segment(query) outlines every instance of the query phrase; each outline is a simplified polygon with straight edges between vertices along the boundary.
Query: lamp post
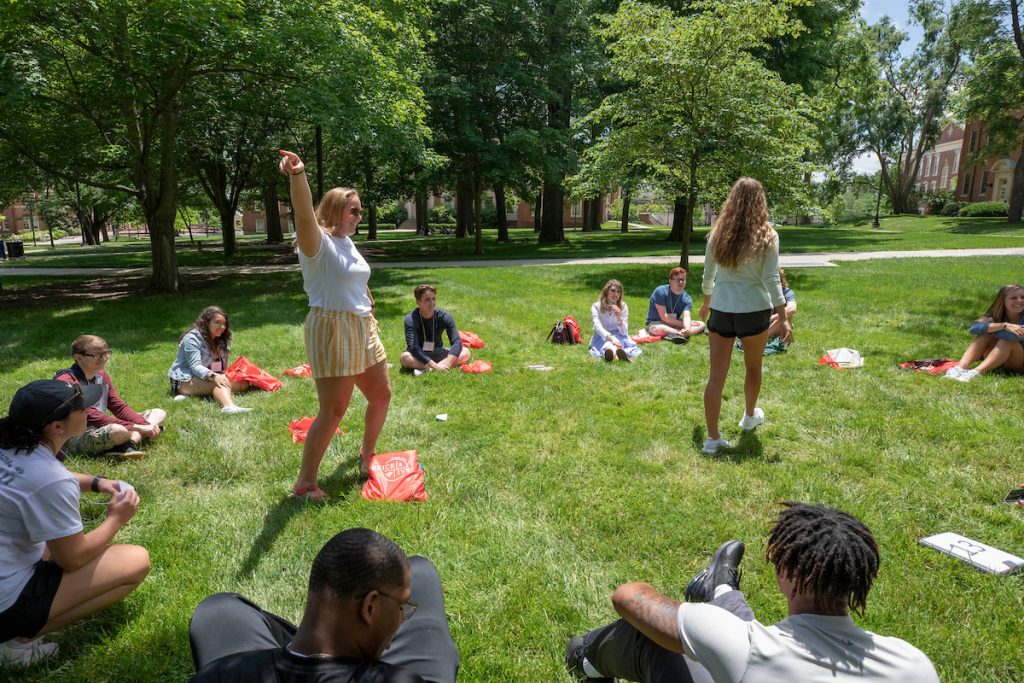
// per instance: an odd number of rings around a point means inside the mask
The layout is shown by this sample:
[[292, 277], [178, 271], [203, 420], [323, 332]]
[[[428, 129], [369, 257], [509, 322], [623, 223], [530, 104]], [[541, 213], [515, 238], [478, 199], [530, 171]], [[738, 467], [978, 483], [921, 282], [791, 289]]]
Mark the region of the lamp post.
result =
[[876, 200], [876, 207], [874, 219], [872, 225], [873, 228], [880, 228], [880, 223], [879, 218], [880, 200], [882, 189], [882, 176], [885, 171], [884, 164], [887, 158], [887, 154], [883, 153], [878, 154], [881, 162], [880, 166], [877, 191]]

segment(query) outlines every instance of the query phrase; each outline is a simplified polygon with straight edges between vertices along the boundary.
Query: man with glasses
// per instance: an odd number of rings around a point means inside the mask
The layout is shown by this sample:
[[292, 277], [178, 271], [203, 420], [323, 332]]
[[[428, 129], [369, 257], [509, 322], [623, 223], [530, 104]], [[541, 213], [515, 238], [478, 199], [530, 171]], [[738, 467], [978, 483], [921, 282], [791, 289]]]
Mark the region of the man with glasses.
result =
[[441, 583], [435, 566], [423, 557], [408, 558], [397, 544], [373, 530], [354, 528], [334, 535], [320, 551], [312, 564], [305, 611], [298, 627], [234, 593], [218, 593], [202, 601], [194, 611], [188, 632], [197, 674], [191, 679], [194, 683], [258, 681], [397, 683], [453, 683], [458, 670], [459, 657], [447, 625]]
[[108, 453], [124, 458], [136, 460], [144, 457], [139, 448], [143, 440], [158, 438], [167, 413], [160, 409], [150, 409], [139, 413], [132, 409], [118, 394], [105, 368], [111, 354], [106, 341], [96, 335], [81, 335], [73, 343], [71, 349], [74, 365], [55, 374], [55, 378], [72, 384], [92, 384], [102, 387], [102, 397], [97, 404], [89, 408], [87, 429], [85, 433], [68, 441], [64, 448], [65, 453], [79, 455], [94, 455]]
[[651, 295], [646, 324], [647, 331], [650, 335], [659, 336], [678, 344], [688, 343], [690, 335], [703, 333], [706, 326], [700, 321], [691, 320], [692, 300], [685, 290], [687, 271], [679, 266], [670, 271], [668, 284], [657, 287]]

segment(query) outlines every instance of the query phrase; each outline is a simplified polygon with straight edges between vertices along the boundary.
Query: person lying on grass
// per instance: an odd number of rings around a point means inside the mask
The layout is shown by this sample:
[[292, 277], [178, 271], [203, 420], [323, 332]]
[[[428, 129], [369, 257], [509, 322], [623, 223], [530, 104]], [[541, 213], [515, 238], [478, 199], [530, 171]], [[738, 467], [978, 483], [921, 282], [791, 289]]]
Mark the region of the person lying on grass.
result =
[[313, 561], [304, 614], [298, 627], [233, 593], [218, 593], [202, 601], [195, 610], [188, 630], [196, 672], [192, 683], [237, 683], [256, 681], [383, 683], [454, 683], [460, 660], [448, 627], [440, 578], [434, 564], [422, 557], [408, 558], [397, 544], [373, 530], [354, 528], [341, 532], [328, 541]]
[[880, 561], [878, 546], [866, 524], [846, 513], [827, 506], [788, 502], [778, 517], [768, 539], [766, 558], [774, 567], [776, 582], [787, 603], [788, 617], [773, 626], [758, 622], [739, 587], [741, 563], [745, 548], [741, 540], [728, 541], [720, 546], [705, 569], [685, 589], [686, 604], [661, 594], [646, 582], [619, 585], [611, 601], [623, 619], [568, 641], [565, 665], [578, 681], [610, 682], [614, 678], [647, 682], [769, 683], [815, 681], [841, 683], [864, 681], [902, 683], [939, 683], [930, 659], [914, 646], [898, 638], [878, 635], [857, 627], [849, 615], [850, 610], [862, 616]]
[[[1007, 284], [1000, 289], [985, 315], [977, 319], [969, 330], [975, 336], [956, 365], [946, 372], [946, 377], [966, 382], [1000, 367], [1015, 373], [1024, 373], [1024, 286], [1017, 284]], [[980, 361], [976, 368], [970, 368], [973, 364]]]
[[[68, 440], [85, 432], [88, 408], [101, 399], [103, 387], [91, 383], [73, 384], [57, 380], [38, 380], [19, 389], [12, 399], [7, 417], [0, 419], [0, 664], [26, 665], [56, 653], [59, 645], [42, 641], [42, 636], [112, 605], [140, 586], [151, 566], [147, 550], [136, 545], [110, 544], [114, 536], [134, 515], [140, 502], [135, 490], [99, 476], [72, 473], [63, 465], [62, 449]], [[111, 496], [103, 523], [85, 534], [79, 507], [81, 493], [91, 491]]]
[[230, 414], [249, 412], [251, 408], [243, 408], [235, 404], [233, 394], [248, 391], [251, 385], [246, 381], [232, 381], [224, 374], [228, 367], [231, 337], [230, 321], [226, 312], [218, 306], [208, 306], [201, 312], [188, 331], [181, 337], [176, 358], [168, 373], [171, 382], [172, 394], [176, 396], [213, 396], [222, 407], [222, 412]]
[[[446, 372], [454, 367], [462, 365], [470, 360], [471, 352], [462, 346], [461, 339], [453, 318], [447, 311], [437, 308], [436, 299], [436, 288], [427, 284], [420, 284], [413, 291], [418, 307], [405, 316], [404, 325], [407, 347], [400, 357], [400, 362], [403, 368], [422, 371], [435, 371]], [[443, 347], [443, 336], [446, 332], [449, 342], [449, 348]]]
[[64, 447], [66, 453], [74, 455], [94, 455], [108, 452], [129, 459], [139, 459], [144, 455], [139, 449], [144, 439], [155, 439], [160, 435], [167, 413], [160, 409], [149, 409], [139, 413], [134, 410], [120, 397], [106, 369], [106, 365], [111, 355], [109, 347], [104, 339], [93, 335], [80, 335], [72, 344], [71, 351], [74, 363], [71, 367], [60, 371], [55, 375], [55, 379], [74, 384], [89, 383], [100, 386], [103, 393], [97, 405], [88, 409], [88, 425], [85, 433], [69, 440]]
[[594, 332], [590, 341], [589, 354], [596, 358], [603, 358], [609, 363], [617, 357], [626, 362], [641, 353], [639, 346], [630, 339], [628, 331], [628, 307], [623, 298], [623, 286], [618, 280], [612, 279], [602, 288], [599, 298], [591, 307], [591, 316]]
[[703, 333], [705, 326], [702, 321], [691, 319], [692, 300], [685, 290], [687, 270], [677, 266], [670, 271], [668, 284], [658, 286], [651, 294], [646, 323], [647, 333], [656, 336], [663, 336], [668, 340], [680, 344], [685, 344], [691, 335]]

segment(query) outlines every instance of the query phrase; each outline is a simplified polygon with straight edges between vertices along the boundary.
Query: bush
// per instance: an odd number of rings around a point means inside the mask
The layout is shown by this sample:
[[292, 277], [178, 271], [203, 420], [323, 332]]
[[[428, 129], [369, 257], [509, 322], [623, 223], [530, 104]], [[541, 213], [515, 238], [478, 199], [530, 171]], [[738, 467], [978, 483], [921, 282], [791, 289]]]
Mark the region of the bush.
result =
[[1008, 217], [1008, 205], [1006, 202], [992, 201], [967, 204], [960, 208], [958, 215], [962, 217]]
[[430, 224], [441, 223], [454, 223], [455, 217], [453, 210], [442, 204], [437, 206], [431, 207], [428, 212], [428, 216]]
[[925, 195], [923, 199], [928, 205], [933, 215], [956, 215], [945, 213], [947, 205], [951, 203], [956, 203], [953, 200], [953, 192], [947, 189], [940, 189], [929, 195]]
[[[384, 222], [399, 225], [408, 218], [408, 212], [404, 207], [396, 203], [378, 209], [378, 220]], [[378, 227], [381, 227], [379, 222]]]
[[482, 228], [496, 228], [498, 224], [498, 217], [496, 207], [492, 205], [481, 209], [480, 216], [480, 220]]
[[[617, 199], [609, 205], [609, 216], [611, 220], [617, 221], [621, 221], [622, 215], [622, 207], [623, 203], [621, 198]], [[629, 221], [634, 222], [638, 222], [639, 210], [637, 202], [633, 201], [630, 203], [629, 216]]]
[[[392, 230], [396, 229], [396, 223], [389, 223], [378, 221], [377, 226], [377, 230]], [[369, 228], [369, 224], [364, 222], [359, 224], [358, 227], [360, 234], [364, 234]]]
[[53, 228], [52, 231], [52, 239], [57, 240], [62, 239], [68, 235], [67, 231], [60, 228]]
[[960, 209], [964, 206], [956, 202], [950, 201], [943, 206], [940, 212], [940, 215], [954, 217], [959, 215]]

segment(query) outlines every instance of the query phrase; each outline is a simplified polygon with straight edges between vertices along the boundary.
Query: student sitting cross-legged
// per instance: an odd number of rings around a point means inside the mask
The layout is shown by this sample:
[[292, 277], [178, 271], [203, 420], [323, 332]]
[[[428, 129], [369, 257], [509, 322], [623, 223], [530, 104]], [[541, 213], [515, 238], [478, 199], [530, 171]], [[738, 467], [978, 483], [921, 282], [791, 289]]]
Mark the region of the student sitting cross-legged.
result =
[[157, 408], [136, 412], [120, 397], [106, 369], [111, 352], [105, 340], [95, 335], [81, 335], [72, 344], [71, 351], [74, 363], [71, 367], [58, 372], [54, 378], [73, 384], [88, 383], [101, 387], [102, 396], [97, 404], [88, 409], [88, 426], [85, 433], [69, 440], [64, 447], [66, 453], [80, 455], [108, 453], [131, 459], [139, 459], [144, 455], [139, 449], [144, 440], [155, 439], [160, 435], [167, 412]]
[[937, 673], [925, 653], [899, 638], [878, 635], [857, 627], [848, 611], [862, 615], [879, 565], [879, 549], [869, 529], [861, 521], [835, 508], [799, 503], [786, 503], [769, 536], [766, 557], [774, 566], [777, 584], [788, 605], [788, 617], [773, 625], [758, 623], [739, 588], [739, 567], [745, 550], [742, 541], [729, 541], [718, 548], [707, 567], [692, 580], [684, 592], [689, 602], [681, 604], [645, 583], [621, 584], [611, 599], [622, 620], [568, 641], [566, 665], [578, 681], [608, 682], [616, 678], [647, 683], [690, 683], [694, 681], [721, 683], [853, 683], [857, 682], [938, 683]]
[[189, 629], [192, 652], [197, 671], [193, 683], [291, 682], [410, 683], [454, 683], [460, 662], [447, 625], [441, 582], [435, 566], [423, 557], [408, 558], [397, 544], [373, 530], [355, 528], [341, 532], [329, 540], [313, 561], [304, 614], [297, 627], [236, 594], [220, 593], [201, 601], [193, 615]]
[[[436, 299], [436, 288], [430, 285], [424, 284], [413, 289], [418, 307], [404, 317], [404, 325], [407, 348], [400, 358], [401, 366], [416, 371], [439, 371], [444, 372], [469, 361], [471, 355], [469, 350], [463, 347], [456, 325], [452, 317], [447, 311], [437, 308]], [[443, 346], [443, 334], [447, 334], [449, 345], [448, 349]]]

